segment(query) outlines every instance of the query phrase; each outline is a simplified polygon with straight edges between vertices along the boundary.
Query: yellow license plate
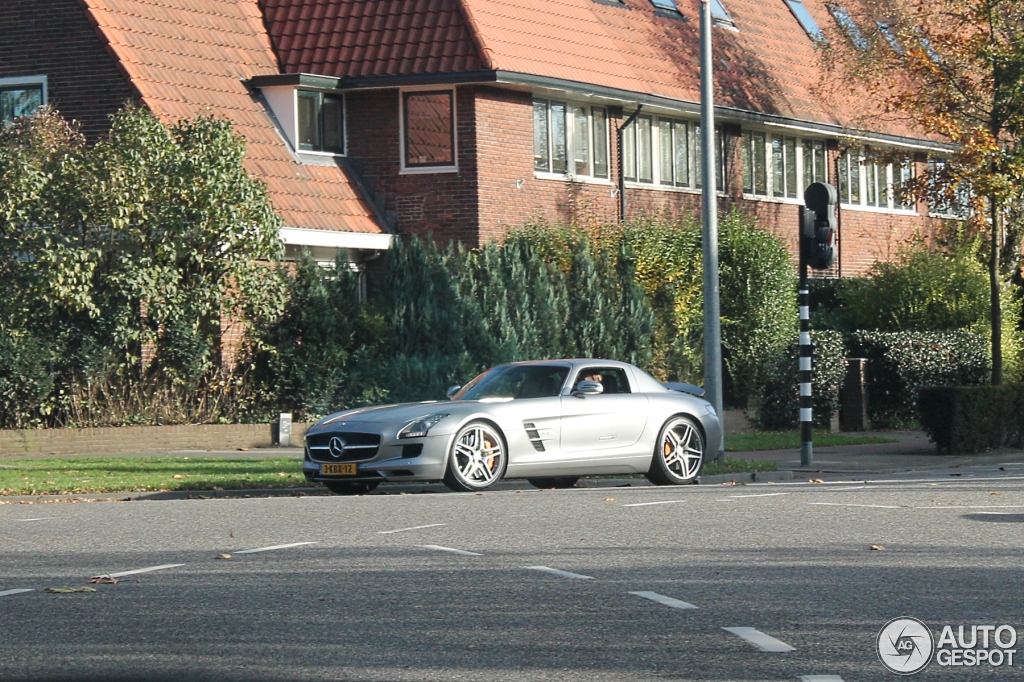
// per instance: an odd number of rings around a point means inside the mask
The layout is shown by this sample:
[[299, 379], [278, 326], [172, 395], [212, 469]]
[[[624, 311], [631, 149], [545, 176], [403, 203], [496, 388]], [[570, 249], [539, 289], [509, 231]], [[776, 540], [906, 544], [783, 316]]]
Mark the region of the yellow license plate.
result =
[[344, 463], [340, 464], [321, 464], [321, 475], [326, 476], [352, 476], [357, 475], [357, 464], [353, 463]]

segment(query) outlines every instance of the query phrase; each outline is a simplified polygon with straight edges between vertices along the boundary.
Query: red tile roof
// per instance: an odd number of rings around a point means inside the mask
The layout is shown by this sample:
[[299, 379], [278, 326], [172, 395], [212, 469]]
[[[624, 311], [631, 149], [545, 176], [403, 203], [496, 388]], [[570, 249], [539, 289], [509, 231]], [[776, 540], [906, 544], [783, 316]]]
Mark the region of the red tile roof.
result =
[[166, 122], [204, 114], [228, 118], [247, 142], [246, 170], [266, 183], [269, 195], [286, 226], [363, 233], [379, 233], [383, 231], [372, 217], [372, 212], [341, 169], [335, 166], [311, 166], [297, 163], [263, 108], [250, 94], [242, 80], [254, 76], [280, 73], [256, 0], [80, 0], [146, 106]]
[[259, 0], [282, 68], [285, 73], [311, 73], [344, 77], [351, 77], [440, 73], [473, 71], [484, 68], [480, 53], [457, 0]]

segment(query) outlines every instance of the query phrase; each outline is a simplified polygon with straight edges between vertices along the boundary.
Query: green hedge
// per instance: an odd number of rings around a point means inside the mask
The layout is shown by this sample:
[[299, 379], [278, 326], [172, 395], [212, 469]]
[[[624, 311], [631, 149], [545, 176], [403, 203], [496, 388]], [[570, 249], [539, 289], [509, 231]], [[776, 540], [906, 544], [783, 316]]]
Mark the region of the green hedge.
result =
[[984, 384], [990, 375], [986, 338], [966, 331], [922, 332], [862, 332], [853, 333], [853, 351], [850, 356], [868, 358], [869, 419], [875, 428], [902, 428], [914, 424], [919, 416], [917, 401], [919, 390], [927, 386], [967, 386]]
[[[799, 396], [799, 344], [794, 341], [784, 351], [772, 357], [765, 363], [764, 380], [760, 388], [761, 405], [757, 418], [759, 428], [770, 430], [780, 430], [793, 428], [798, 424]], [[839, 393], [846, 371], [845, 349], [842, 335], [838, 332], [826, 330], [816, 330], [811, 332], [812, 341], [814, 345], [814, 359], [812, 364], [813, 400], [815, 423], [824, 427], [828, 427], [832, 414], [839, 409]]]
[[921, 426], [940, 451], [950, 453], [972, 453], [1009, 444], [1020, 445], [1024, 420], [1024, 385], [1004, 385], [1000, 386], [973, 386], [927, 387], [920, 390], [918, 396]]

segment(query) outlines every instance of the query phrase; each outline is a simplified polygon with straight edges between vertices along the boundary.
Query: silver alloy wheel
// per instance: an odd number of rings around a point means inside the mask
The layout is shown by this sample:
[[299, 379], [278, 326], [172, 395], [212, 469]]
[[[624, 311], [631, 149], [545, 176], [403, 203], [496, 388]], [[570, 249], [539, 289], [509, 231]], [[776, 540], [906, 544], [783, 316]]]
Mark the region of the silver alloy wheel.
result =
[[662, 440], [659, 450], [666, 468], [678, 479], [687, 480], [694, 478], [699, 472], [703, 457], [703, 439], [692, 422], [683, 418], [675, 418], [664, 428]]
[[477, 422], [469, 425], [459, 433], [452, 448], [451, 463], [455, 472], [465, 485], [474, 489], [485, 488], [496, 482], [503, 472], [506, 454], [502, 438], [495, 429], [486, 424]]

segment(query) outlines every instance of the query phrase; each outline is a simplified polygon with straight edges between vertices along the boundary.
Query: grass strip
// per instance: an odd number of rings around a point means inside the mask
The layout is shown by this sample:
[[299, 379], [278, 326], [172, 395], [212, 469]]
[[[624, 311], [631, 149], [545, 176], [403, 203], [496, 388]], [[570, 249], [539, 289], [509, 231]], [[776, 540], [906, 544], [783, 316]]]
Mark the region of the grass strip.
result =
[[[742, 452], [801, 448], [801, 435], [798, 430], [781, 432], [758, 432], [734, 434], [727, 435], [725, 439], [725, 450], [731, 452]], [[883, 436], [868, 436], [841, 434], [814, 431], [813, 436], [813, 442], [816, 447], [823, 447], [847, 445], [893, 443], [896, 439]]]
[[230, 459], [183, 457], [83, 458], [16, 460], [4, 460], [4, 468], [0, 468], [0, 495], [82, 494], [111, 492], [288, 488], [309, 486], [301, 471], [301, 456], [285, 458], [249, 459]]

